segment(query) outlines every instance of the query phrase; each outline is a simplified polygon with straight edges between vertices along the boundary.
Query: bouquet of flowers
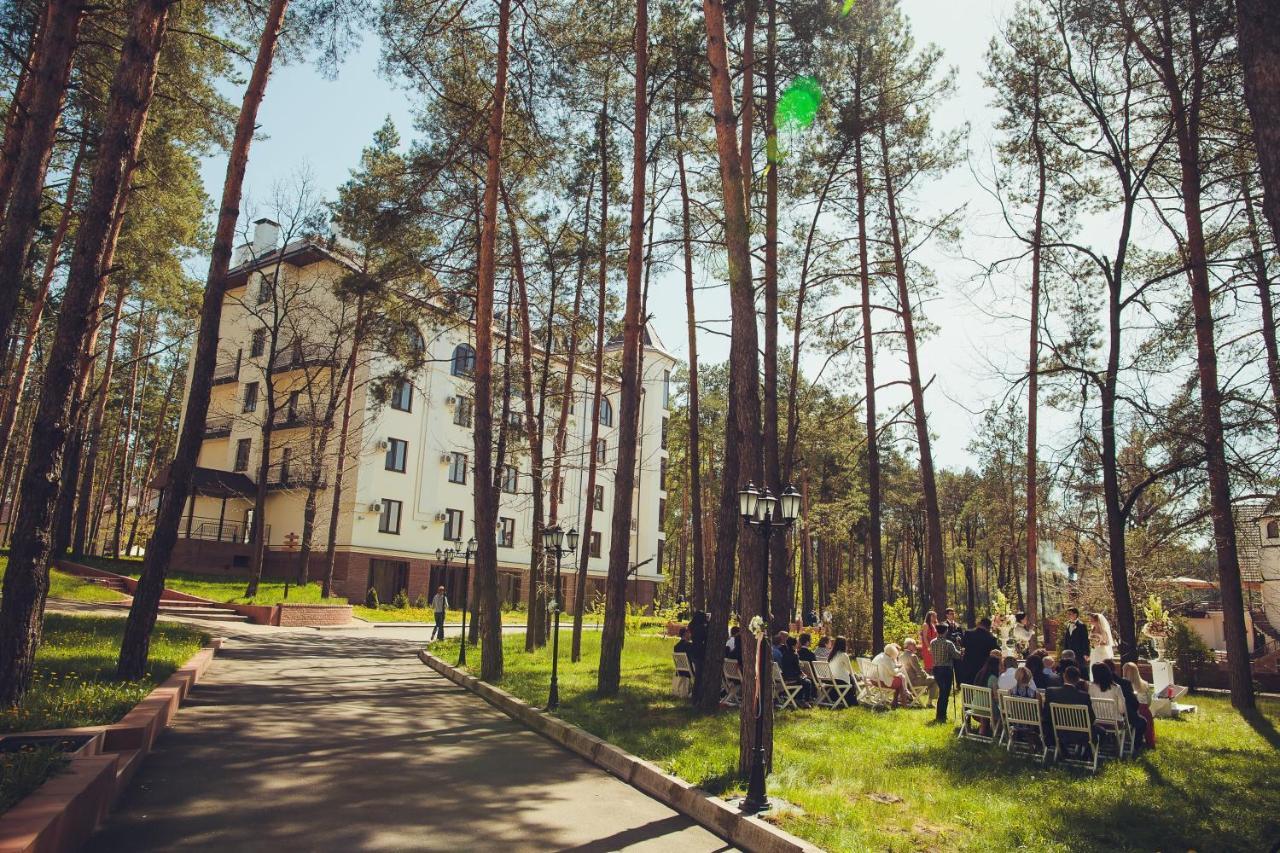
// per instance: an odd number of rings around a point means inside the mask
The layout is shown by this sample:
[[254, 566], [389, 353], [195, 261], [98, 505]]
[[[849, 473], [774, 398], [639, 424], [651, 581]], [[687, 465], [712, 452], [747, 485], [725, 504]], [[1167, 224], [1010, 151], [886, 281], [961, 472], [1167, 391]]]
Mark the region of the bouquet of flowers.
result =
[[1151, 638], [1166, 637], [1169, 629], [1169, 617], [1159, 596], [1151, 594], [1144, 605], [1143, 610], [1146, 621], [1143, 627], [1143, 634]]
[[1002, 591], [996, 590], [991, 603], [992, 611], [992, 627], [1001, 637], [1003, 645], [1009, 645], [1009, 635], [1015, 624], [1015, 616], [1009, 601]]

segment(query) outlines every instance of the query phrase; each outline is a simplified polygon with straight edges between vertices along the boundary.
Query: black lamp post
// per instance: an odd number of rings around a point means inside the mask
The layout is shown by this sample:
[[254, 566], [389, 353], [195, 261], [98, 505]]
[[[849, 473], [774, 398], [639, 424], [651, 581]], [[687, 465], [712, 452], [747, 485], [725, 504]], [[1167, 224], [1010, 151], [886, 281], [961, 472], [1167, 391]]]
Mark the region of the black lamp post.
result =
[[755, 742], [752, 754], [747, 796], [742, 805], [742, 811], [756, 813], [769, 807], [766, 791], [765, 771], [764, 727], [765, 703], [771, 700], [772, 656], [768, 650], [767, 638], [770, 613], [768, 603], [769, 561], [769, 541], [775, 528], [784, 534], [798, 516], [802, 496], [789, 484], [779, 498], [770, 494], [767, 488], [758, 491], [750, 481], [739, 493], [740, 514], [747, 529], [754, 529], [762, 538], [764, 559], [761, 575], [761, 617], [763, 624], [757, 640], [756, 661], [756, 699]]
[[[447, 577], [447, 572], [451, 559], [459, 552], [451, 547], [443, 549], [437, 548], [435, 552], [436, 558], [441, 565], [445, 572], [445, 577]], [[443, 634], [440, 639], [444, 639]], [[433, 630], [433, 639], [434, 637], [434, 628]]]
[[[469, 563], [476, 550], [476, 542], [473, 536], [468, 542], [464, 555], [464, 569], [461, 606], [462, 614], [462, 623], [460, 637], [460, 650], [458, 662], [459, 667], [466, 665], [466, 635], [469, 587]], [[460, 542], [460, 538], [455, 542]]]
[[558, 706], [558, 653], [559, 619], [561, 608], [559, 600], [560, 587], [561, 560], [564, 555], [575, 553], [578, 545], [579, 535], [575, 528], [571, 528], [567, 534], [557, 524], [544, 529], [543, 533], [544, 547], [546, 554], [555, 558], [555, 569], [552, 595], [548, 606], [553, 611], [552, 660], [551, 678], [547, 710], [555, 710]]

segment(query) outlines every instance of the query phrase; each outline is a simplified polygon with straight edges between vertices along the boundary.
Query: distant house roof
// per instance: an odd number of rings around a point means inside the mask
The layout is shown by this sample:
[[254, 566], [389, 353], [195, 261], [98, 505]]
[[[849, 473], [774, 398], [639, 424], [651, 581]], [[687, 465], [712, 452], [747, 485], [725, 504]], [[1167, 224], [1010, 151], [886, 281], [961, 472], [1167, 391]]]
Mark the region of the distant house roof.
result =
[[[253, 498], [256, 492], [256, 487], [253, 481], [244, 473], [201, 467], [195, 467], [192, 487], [194, 494], [216, 497], [234, 497]], [[150, 484], [151, 489], [163, 490], [169, 485], [170, 465], [166, 464]]]

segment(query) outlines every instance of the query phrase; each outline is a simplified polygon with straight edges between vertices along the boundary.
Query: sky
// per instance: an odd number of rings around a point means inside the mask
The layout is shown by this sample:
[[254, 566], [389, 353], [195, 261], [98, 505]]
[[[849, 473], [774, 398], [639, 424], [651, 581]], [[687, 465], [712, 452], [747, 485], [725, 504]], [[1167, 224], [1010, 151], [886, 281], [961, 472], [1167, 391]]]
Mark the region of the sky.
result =
[[[966, 258], [992, 256], [1003, 248], [989, 236], [998, 232], [991, 208], [972, 172], [989, 160], [990, 130], [995, 120], [981, 78], [987, 44], [1011, 6], [1010, 0], [902, 0], [919, 44], [931, 42], [943, 49], [946, 63], [956, 69], [956, 93], [933, 117], [939, 130], [968, 125], [970, 163], [964, 163], [921, 193], [932, 208], [947, 209], [968, 204], [962, 249], [928, 256], [938, 280], [938, 297], [923, 307], [936, 332], [920, 348], [923, 380], [936, 376], [926, 395], [936, 465], [960, 469], [974, 462], [968, 446], [980, 421], [982, 408], [1008, 392], [1008, 383], [998, 375], [998, 367], [1011, 368], [1026, 357], [1026, 319], [992, 315], [989, 294], [980, 293], [975, 264]], [[305, 63], [279, 67], [273, 74], [258, 120], [263, 134], [252, 146], [246, 181], [247, 212], [264, 207], [274, 185], [306, 169], [320, 194], [332, 198], [387, 115], [408, 141], [412, 127], [409, 95], [378, 74], [378, 41], [371, 33], [330, 81]], [[659, 338], [681, 359], [687, 352], [682, 278], [674, 275], [658, 277], [651, 285], [650, 301]], [[720, 288], [699, 291], [699, 318], [728, 318], [727, 292]], [[226, 157], [210, 157], [202, 164], [206, 190], [216, 198], [226, 169]], [[717, 361], [727, 358], [727, 338], [706, 334], [699, 340], [700, 360]], [[906, 371], [895, 352], [877, 358], [880, 382], [905, 377]], [[901, 388], [888, 390], [879, 410], [892, 413], [906, 401]], [[226, 95], [237, 104], [241, 93], [229, 89]], [[851, 385], [855, 377], [826, 376]]]

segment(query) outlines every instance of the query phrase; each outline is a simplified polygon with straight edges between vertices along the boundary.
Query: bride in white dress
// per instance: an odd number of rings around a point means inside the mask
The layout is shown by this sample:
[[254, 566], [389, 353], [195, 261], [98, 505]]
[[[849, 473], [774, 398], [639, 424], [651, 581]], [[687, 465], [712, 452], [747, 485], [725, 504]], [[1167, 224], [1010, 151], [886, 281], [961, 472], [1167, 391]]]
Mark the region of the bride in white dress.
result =
[[[1090, 643], [1091, 647], [1089, 659], [1090, 671], [1093, 664], [1104, 663], [1110, 664], [1114, 656], [1113, 641], [1113, 635], [1107, 618], [1101, 613], [1091, 613]], [[1089, 675], [1091, 681], [1091, 671]]]

